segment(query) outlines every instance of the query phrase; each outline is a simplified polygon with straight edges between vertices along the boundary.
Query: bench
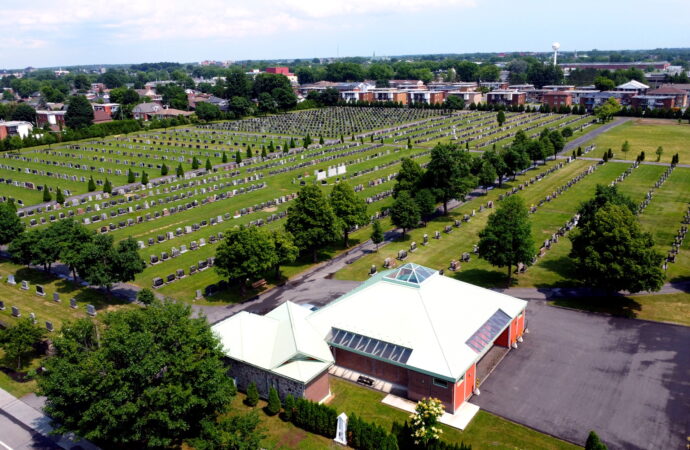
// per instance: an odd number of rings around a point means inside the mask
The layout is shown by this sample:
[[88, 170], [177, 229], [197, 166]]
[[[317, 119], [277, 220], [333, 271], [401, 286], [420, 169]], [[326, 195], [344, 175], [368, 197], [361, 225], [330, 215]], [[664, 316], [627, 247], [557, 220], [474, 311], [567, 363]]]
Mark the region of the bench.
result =
[[268, 282], [264, 279], [262, 279], [255, 282], [251, 285], [253, 289], [258, 289], [264, 287], [267, 283]]
[[364, 385], [371, 387], [373, 385], [374, 381], [374, 380], [368, 377], [360, 375], [358, 378], [357, 382]]

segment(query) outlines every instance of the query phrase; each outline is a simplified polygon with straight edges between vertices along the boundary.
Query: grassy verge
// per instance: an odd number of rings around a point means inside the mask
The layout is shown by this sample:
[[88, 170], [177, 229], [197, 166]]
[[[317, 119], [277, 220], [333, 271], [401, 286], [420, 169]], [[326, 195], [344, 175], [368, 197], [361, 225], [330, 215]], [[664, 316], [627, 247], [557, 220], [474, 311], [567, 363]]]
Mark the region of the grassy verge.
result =
[[672, 294], [641, 295], [568, 299], [561, 299], [550, 302], [555, 305], [589, 311], [605, 313], [625, 317], [672, 323], [690, 326], [690, 293], [675, 293]]
[[[450, 442], [471, 444], [474, 449], [486, 448], [507, 449], [523, 448], [536, 449], [573, 449], [578, 447], [554, 438], [480, 410], [466, 429], [462, 431], [442, 425], [443, 432], [442, 439]], [[344, 411], [347, 415], [354, 412], [364, 419], [376, 423], [389, 430], [395, 421], [402, 423], [408, 419], [409, 413], [386, 405], [380, 402], [386, 394], [371, 390], [337, 378], [331, 377], [331, 389], [334, 395], [329, 404], [336, 409], [339, 413]]]

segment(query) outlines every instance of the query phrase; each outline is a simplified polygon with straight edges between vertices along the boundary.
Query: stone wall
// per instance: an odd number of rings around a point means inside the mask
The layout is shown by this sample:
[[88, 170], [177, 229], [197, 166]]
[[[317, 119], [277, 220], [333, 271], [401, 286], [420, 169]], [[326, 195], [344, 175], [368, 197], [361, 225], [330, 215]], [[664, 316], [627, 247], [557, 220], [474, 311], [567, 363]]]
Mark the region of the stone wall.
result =
[[300, 398], [304, 396], [305, 390], [305, 385], [299, 382], [285, 378], [239, 361], [229, 359], [230, 368], [229, 375], [235, 379], [239, 390], [245, 392], [247, 387], [252, 381], [256, 383], [260, 398], [268, 399], [269, 388], [272, 386], [276, 388], [282, 400], [289, 394], [296, 398]]

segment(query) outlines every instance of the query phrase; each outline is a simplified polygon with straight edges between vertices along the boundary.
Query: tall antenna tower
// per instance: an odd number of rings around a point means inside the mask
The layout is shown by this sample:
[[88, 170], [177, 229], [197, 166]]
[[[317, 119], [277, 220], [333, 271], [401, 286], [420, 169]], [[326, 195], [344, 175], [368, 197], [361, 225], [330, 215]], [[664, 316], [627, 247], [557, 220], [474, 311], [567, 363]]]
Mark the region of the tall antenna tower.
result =
[[556, 42], [553, 42], [552, 44], [552, 48], [554, 52], [553, 57], [553, 65], [556, 66], [557, 64], [557, 59], [558, 51], [560, 48], [560, 43]]

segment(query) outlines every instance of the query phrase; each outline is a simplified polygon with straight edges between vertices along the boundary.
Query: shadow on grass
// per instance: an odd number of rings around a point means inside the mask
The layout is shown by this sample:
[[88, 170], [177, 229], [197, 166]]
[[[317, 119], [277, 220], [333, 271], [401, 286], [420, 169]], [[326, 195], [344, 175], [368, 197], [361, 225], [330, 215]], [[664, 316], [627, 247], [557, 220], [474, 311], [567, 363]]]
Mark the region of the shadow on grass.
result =
[[566, 256], [554, 259], [544, 259], [538, 266], [563, 278], [564, 279], [549, 283], [535, 283], [535, 287], [540, 288], [569, 287], [578, 287], [582, 285], [578, 280], [575, 264], [572, 259]]
[[[446, 271], [445, 273], [456, 279], [476, 285], [488, 288], [495, 287], [500, 288], [504, 288], [508, 287], [507, 274], [507, 270], [491, 270], [474, 268], [472, 269], [462, 270], [458, 272], [454, 272]], [[511, 285], [515, 285], [517, 281], [514, 275], [511, 281]]]
[[609, 296], [602, 296], [578, 298], [568, 298], [556, 299], [552, 301], [553, 305], [593, 312], [604, 313], [627, 318], [636, 318], [642, 307], [638, 302], [631, 298], [621, 295], [613, 294]]

